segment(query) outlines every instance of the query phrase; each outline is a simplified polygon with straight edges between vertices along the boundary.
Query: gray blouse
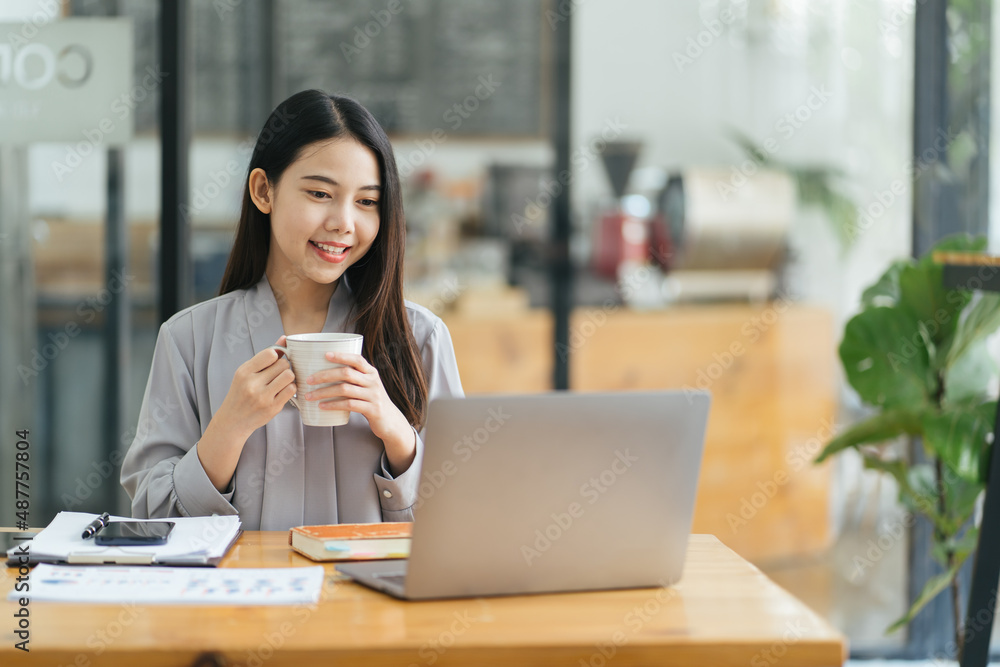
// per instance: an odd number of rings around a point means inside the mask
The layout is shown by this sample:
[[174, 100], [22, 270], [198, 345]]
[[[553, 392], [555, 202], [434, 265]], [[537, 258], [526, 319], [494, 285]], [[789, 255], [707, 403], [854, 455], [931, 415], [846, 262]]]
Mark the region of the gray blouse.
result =
[[[122, 463], [121, 483], [132, 499], [132, 516], [138, 518], [239, 514], [244, 530], [286, 530], [299, 525], [412, 520], [412, 505], [416, 502], [423, 448], [422, 433], [418, 433], [415, 459], [410, 468], [395, 478], [390, 474], [383, 442], [372, 433], [365, 417], [351, 412], [349, 424], [335, 427], [304, 426], [295, 407], [289, 403], [271, 421], [248, 437], [229, 487], [220, 494], [208, 477], [197, 455], [197, 442], [226, 396], [238, 366], [276, 341], [284, 333], [274, 294], [265, 276], [256, 286], [217, 297], [177, 313], [160, 327], [134, 441]], [[443, 321], [425, 308], [406, 301], [406, 310], [428, 381], [428, 399], [463, 395], [452, 342]], [[347, 318], [354, 301], [346, 280], [341, 281], [330, 302], [323, 332], [355, 332]]]

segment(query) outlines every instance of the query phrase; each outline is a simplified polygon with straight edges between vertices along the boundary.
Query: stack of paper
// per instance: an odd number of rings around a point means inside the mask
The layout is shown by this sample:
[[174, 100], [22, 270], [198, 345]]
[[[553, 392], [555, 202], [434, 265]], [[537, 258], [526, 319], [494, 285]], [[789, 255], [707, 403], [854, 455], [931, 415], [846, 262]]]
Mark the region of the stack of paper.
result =
[[[19, 560], [26, 552], [30, 563], [181, 565], [217, 565], [241, 532], [239, 516], [170, 517], [175, 524], [166, 543], [161, 545], [116, 547], [97, 545], [93, 538], [85, 539], [81, 537], [84, 530], [98, 515], [73, 512], [60, 512], [47, 527], [31, 540], [7, 551], [8, 564], [19, 564]], [[134, 520], [127, 517], [111, 516], [112, 520]]]
[[323, 584], [324, 571], [322, 566], [294, 568], [225, 568], [107, 567], [73, 566], [41, 564], [32, 570], [26, 592], [11, 591], [8, 600], [26, 596], [35, 601], [50, 601], [84, 603], [178, 604], [240, 604], [257, 605], [280, 604], [308, 604], [318, 602]]

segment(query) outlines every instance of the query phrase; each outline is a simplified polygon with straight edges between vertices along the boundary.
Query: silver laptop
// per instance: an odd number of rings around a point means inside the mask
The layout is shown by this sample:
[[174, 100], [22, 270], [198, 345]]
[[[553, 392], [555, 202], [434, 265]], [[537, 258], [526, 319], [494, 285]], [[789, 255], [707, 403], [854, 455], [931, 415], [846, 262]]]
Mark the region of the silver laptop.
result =
[[337, 569], [360, 583], [399, 598], [408, 600], [660, 586], [670, 585], [681, 578], [691, 524], [710, 400], [707, 392], [663, 391], [586, 394], [560, 392], [537, 395], [484, 396], [434, 400], [429, 408], [419, 494], [415, 507], [410, 559], [371, 561], [337, 565]]

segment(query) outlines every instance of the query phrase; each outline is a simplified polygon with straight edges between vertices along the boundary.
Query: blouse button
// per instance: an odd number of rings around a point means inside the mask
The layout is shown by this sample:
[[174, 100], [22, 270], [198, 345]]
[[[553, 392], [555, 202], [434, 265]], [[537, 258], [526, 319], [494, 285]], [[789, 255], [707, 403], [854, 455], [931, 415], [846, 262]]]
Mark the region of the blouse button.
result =
[[392, 493], [389, 489], [384, 489], [382, 493], [383, 493], [383, 496], [387, 498], [391, 498], [392, 497]]

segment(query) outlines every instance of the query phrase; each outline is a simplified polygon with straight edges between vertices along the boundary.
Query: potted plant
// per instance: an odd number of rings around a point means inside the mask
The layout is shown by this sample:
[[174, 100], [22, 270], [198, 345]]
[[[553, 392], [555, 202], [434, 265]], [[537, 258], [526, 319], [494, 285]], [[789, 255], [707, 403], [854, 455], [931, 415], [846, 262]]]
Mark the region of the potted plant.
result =
[[[978, 498], [983, 491], [997, 402], [988, 395], [988, 385], [999, 373], [986, 348], [986, 337], [1000, 328], [1000, 294], [944, 289], [941, 268], [929, 254], [921, 258], [897, 261], [862, 295], [860, 312], [846, 324], [839, 353], [848, 382], [873, 412], [868, 418], [854, 424], [829, 442], [818, 458], [817, 463], [848, 448], [858, 451], [867, 467], [892, 476], [898, 485], [900, 499], [911, 512], [925, 516], [933, 526], [932, 554], [945, 571], [930, 580], [906, 614], [888, 629], [889, 633], [905, 625], [932, 599], [950, 587], [959, 655], [962, 647], [962, 618], [957, 573], [976, 546], [979, 528], [972, 522]], [[917, 438], [928, 460], [922, 463], [911, 462], [906, 455], [896, 455], [886, 443], [900, 437]], [[962, 235], [942, 240], [932, 251], [983, 251], [987, 241]]]

